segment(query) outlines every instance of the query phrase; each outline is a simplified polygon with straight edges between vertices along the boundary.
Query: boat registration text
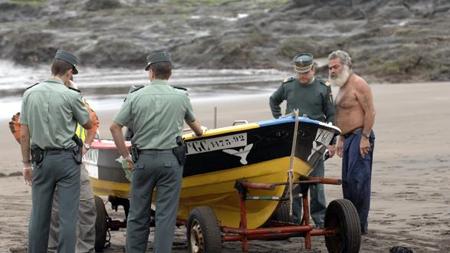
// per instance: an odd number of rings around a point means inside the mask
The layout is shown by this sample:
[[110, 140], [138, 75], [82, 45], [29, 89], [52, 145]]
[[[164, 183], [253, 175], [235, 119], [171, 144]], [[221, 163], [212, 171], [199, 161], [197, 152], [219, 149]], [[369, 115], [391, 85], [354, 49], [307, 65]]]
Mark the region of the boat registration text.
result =
[[186, 142], [187, 148], [187, 155], [214, 151], [219, 150], [245, 146], [247, 145], [247, 133], [242, 133], [238, 134], [230, 135], [214, 138], [206, 139], [196, 141]]

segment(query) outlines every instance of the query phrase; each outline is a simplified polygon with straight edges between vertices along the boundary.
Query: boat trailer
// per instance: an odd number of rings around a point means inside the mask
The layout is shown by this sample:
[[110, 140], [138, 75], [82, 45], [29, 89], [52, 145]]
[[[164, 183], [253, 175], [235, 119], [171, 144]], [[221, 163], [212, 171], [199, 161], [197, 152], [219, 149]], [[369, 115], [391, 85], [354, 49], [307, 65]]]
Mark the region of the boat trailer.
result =
[[[359, 253], [361, 236], [359, 218], [356, 209], [350, 201], [343, 199], [331, 200], [326, 210], [324, 228], [316, 228], [310, 224], [309, 202], [308, 193], [309, 185], [318, 184], [340, 185], [342, 180], [320, 177], [302, 177], [292, 184], [301, 186], [302, 216], [300, 223], [293, 222], [289, 212], [288, 197], [266, 196], [250, 196], [248, 191], [252, 189], [261, 190], [272, 190], [277, 186], [289, 184], [287, 182], [279, 183], [257, 183], [240, 180], [236, 181], [235, 188], [240, 198], [240, 217], [239, 228], [221, 226], [212, 209], [206, 206], [197, 207], [192, 210], [187, 220], [177, 220], [177, 226], [186, 226], [187, 232], [188, 251], [192, 253], [217, 253], [222, 251], [222, 242], [240, 241], [242, 252], [249, 252], [249, 240], [280, 240], [295, 237], [304, 237], [304, 249], [312, 249], [312, 236], [325, 236], [325, 241], [328, 252], [335, 253]], [[107, 234], [111, 231], [116, 231], [122, 228], [126, 228], [126, 217], [128, 213], [129, 205], [128, 199], [117, 198], [110, 196], [108, 200], [116, 212], [118, 206], [123, 205], [125, 212], [125, 220], [121, 221], [111, 219], [106, 212], [102, 199], [96, 195], [97, 214], [98, 213], [96, 225], [96, 250], [101, 252], [108, 243]], [[247, 210], [246, 201], [276, 201], [280, 202], [275, 212], [277, 217], [269, 220], [261, 227], [250, 230], [247, 226]], [[150, 226], [154, 226], [154, 217], [152, 217]]]
[[[239, 228], [220, 226], [214, 215], [213, 210], [207, 207], [198, 207], [193, 209], [186, 225], [188, 241], [189, 252], [220, 252], [222, 242], [241, 241], [242, 252], [249, 252], [249, 240], [275, 240], [286, 239], [292, 237], [305, 237], [304, 243], [306, 249], [311, 249], [312, 243], [312, 236], [325, 236], [326, 246], [329, 252], [346, 252], [348, 253], [359, 252], [360, 246], [360, 227], [359, 218], [356, 209], [350, 201], [343, 199], [334, 200], [328, 206], [326, 212], [324, 228], [314, 228], [309, 222], [310, 218], [309, 209], [308, 186], [312, 184], [325, 184], [340, 185], [342, 180], [317, 177], [303, 177], [298, 181], [292, 183], [296, 185], [300, 185], [302, 192], [301, 200], [303, 205], [302, 218], [300, 224], [294, 223], [290, 217], [288, 205], [284, 205], [289, 198], [285, 197], [269, 196], [252, 196], [248, 194], [248, 190], [252, 189], [265, 190], [271, 190], [280, 185], [285, 185], [289, 183], [254, 183], [243, 180], [236, 181], [235, 187], [240, 197], [240, 224]], [[246, 201], [279, 201], [280, 203], [276, 213], [280, 214], [281, 220], [269, 220], [263, 227], [252, 229], [247, 229], [247, 216]]]

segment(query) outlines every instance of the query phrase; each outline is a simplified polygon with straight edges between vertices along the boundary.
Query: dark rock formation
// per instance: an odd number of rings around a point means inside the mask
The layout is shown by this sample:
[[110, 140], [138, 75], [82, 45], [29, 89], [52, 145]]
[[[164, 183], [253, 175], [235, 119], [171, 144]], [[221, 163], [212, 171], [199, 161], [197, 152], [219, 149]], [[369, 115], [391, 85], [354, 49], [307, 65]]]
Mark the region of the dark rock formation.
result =
[[109, 9], [113, 9], [121, 7], [119, 0], [88, 0], [85, 4], [84, 8], [88, 11], [96, 11]]
[[[166, 0], [84, 0], [80, 1], [60, 0], [8, 1], [0, 0], [0, 57], [13, 60], [21, 64], [32, 64], [49, 62], [57, 48], [65, 48], [78, 54], [85, 65], [112, 67], [141, 68], [145, 63], [145, 56], [150, 50], [166, 48], [171, 51], [177, 67], [216, 68], [266, 68], [291, 69], [291, 56], [300, 51], [312, 52], [316, 58], [325, 58], [334, 49], [344, 49], [351, 53], [356, 71], [373, 80], [388, 81], [450, 80], [449, 70], [450, 34], [450, 3], [445, 0], [420, 1], [416, 0], [294, 0], [280, 5], [278, 1], [261, 0], [257, 3], [245, 1], [209, 1], [205, 2]], [[326, 76], [326, 69], [321, 67], [322, 73]]]
[[31, 65], [45, 62], [49, 62], [59, 46], [53, 42], [54, 38], [52, 33], [37, 31], [31, 31], [21, 28], [16, 31], [10, 31], [0, 38], [0, 44], [2, 49], [1, 54], [2, 58], [9, 58], [18, 63], [26, 65]]

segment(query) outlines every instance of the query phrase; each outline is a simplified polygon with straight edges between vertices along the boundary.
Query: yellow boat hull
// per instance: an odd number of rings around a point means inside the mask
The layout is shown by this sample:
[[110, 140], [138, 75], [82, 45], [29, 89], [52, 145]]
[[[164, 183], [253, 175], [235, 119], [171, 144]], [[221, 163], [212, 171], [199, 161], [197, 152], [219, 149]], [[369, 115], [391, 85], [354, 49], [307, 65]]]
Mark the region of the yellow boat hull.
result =
[[[182, 220], [187, 220], [189, 214], [193, 208], [201, 206], [208, 206], [214, 210], [219, 222], [222, 226], [235, 227], [239, 227], [240, 213], [239, 200], [239, 196], [237, 191], [234, 187], [236, 180], [244, 179], [250, 182], [269, 183], [287, 182], [287, 173], [289, 166], [289, 157], [285, 157], [279, 159], [237, 168], [225, 171], [216, 172], [183, 178], [182, 188], [180, 197], [178, 218]], [[278, 205], [278, 201], [247, 201], [246, 206], [247, 206], [248, 228], [257, 228], [264, 224], [274, 212]], [[95, 194], [100, 195], [114, 196], [122, 198], [128, 198], [130, 187], [130, 183], [119, 183], [91, 178], [91, 183]], [[248, 195], [257, 196], [273, 196], [282, 197], [286, 186], [278, 186], [273, 190], [250, 190]], [[296, 158], [294, 164], [294, 178], [298, 178], [301, 175], [308, 175], [310, 171], [310, 166], [302, 160]], [[286, 168], [281, 171], [280, 168]]]
[[[273, 183], [286, 182], [288, 177], [289, 157], [286, 157], [278, 159], [224, 171], [210, 173], [184, 178], [181, 193], [178, 217], [181, 219], [186, 219], [193, 208], [200, 206], [208, 206], [214, 210], [219, 222], [222, 226], [239, 227], [240, 213], [238, 192], [234, 187], [236, 180], [243, 179], [250, 182], [267, 183]], [[256, 228], [264, 224], [274, 212], [278, 205], [278, 201], [247, 201], [246, 205], [247, 209], [248, 225], [249, 228]], [[285, 191], [285, 185], [278, 186], [273, 190], [250, 190], [248, 195], [257, 196], [274, 196], [281, 197]], [[294, 163], [294, 173], [296, 179], [301, 175], [308, 175], [310, 170], [310, 166], [300, 159], [296, 159]]]
[[[206, 206], [212, 208], [221, 226], [234, 227], [239, 227], [240, 217], [240, 201], [238, 192], [234, 187], [237, 180], [245, 180], [258, 183], [286, 183], [288, 179], [294, 120], [290, 118], [278, 120], [267, 121], [213, 130], [206, 135], [199, 138], [184, 135], [187, 145], [188, 155], [184, 170], [179, 206], [178, 219], [187, 220], [192, 210], [197, 207]], [[98, 195], [109, 195], [121, 198], [129, 198], [130, 184], [124, 176], [124, 172], [118, 163], [114, 161], [119, 155], [113, 143], [106, 141], [98, 141], [89, 152], [86, 165], [91, 177], [91, 182], [94, 192]], [[319, 160], [334, 135], [338, 134], [339, 130], [334, 127], [313, 121], [305, 118], [300, 124], [296, 150], [293, 163], [294, 181], [300, 177], [309, 175], [315, 161]], [[279, 201], [261, 200], [257, 201], [247, 200], [246, 204], [248, 228], [256, 228], [261, 226], [269, 220], [278, 206]], [[286, 185], [280, 185], [271, 190], [249, 190], [249, 196], [269, 196], [282, 197], [286, 190]]]

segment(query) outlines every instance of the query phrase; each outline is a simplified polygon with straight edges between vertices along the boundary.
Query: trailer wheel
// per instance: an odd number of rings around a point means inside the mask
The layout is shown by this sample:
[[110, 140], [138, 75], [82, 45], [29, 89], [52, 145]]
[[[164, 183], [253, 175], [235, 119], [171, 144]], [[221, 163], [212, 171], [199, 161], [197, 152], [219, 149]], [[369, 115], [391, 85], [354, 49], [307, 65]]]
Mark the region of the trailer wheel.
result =
[[219, 227], [218, 222], [213, 210], [208, 207], [197, 207], [192, 210], [189, 216], [187, 225], [187, 229], [188, 251], [191, 253], [220, 253], [222, 248], [222, 243], [221, 232]]
[[332, 236], [325, 236], [325, 242], [329, 253], [339, 253], [343, 252], [350, 253], [355, 253], [359, 252], [360, 248], [361, 234], [360, 229], [360, 220], [356, 209], [350, 201], [345, 199], [340, 199], [336, 200], [333, 200], [328, 206], [326, 210], [325, 221], [325, 229], [334, 229], [337, 233]]
[[283, 201], [281, 202], [280, 202], [272, 217], [273, 219], [273, 220], [284, 223], [294, 223], [294, 221], [292, 217], [290, 216], [289, 211], [289, 202], [287, 201]]
[[107, 217], [108, 217], [105, 206], [103, 201], [100, 197], [96, 195], [95, 197], [96, 214], [95, 233], [96, 231], [95, 242], [95, 251], [98, 252], [102, 252], [105, 247], [107, 233], [108, 229], [107, 222]]

